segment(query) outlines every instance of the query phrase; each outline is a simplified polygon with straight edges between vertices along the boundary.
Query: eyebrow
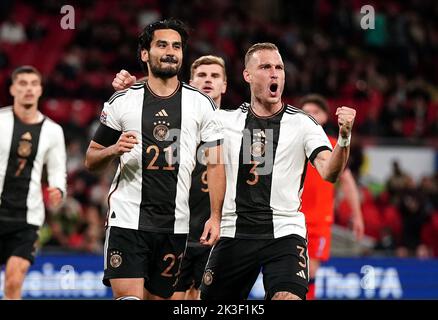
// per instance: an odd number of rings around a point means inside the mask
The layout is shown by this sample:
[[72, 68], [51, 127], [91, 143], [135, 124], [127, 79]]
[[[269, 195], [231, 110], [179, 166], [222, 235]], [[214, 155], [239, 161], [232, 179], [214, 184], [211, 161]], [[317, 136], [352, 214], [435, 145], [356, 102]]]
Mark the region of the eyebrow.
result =
[[[202, 71], [198, 72], [195, 73], [199, 75], [200, 74], [204, 75], [208, 73], [209, 72]], [[217, 72], [213, 72], [210, 74], [215, 75], [219, 75], [221, 74]]]
[[[169, 44], [169, 41], [163, 40], [157, 40], [156, 43], [159, 44], [167, 44], [165, 45]], [[175, 41], [170, 43], [173, 45], [177, 45], [175, 44], [182, 45], [182, 42], [180, 41]]]
[[269, 67], [273, 66], [276, 67], [280, 67], [284, 68], [284, 64], [277, 64], [267, 63], [263, 63], [258, 66], [261, 68], [265, 67]]

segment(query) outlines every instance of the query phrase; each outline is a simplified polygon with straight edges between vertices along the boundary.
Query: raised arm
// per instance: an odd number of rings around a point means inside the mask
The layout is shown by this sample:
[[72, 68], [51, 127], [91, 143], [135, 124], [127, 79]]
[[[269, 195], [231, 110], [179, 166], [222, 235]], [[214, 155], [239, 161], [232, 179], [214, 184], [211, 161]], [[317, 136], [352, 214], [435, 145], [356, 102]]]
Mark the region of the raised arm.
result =
[[340, 176], [345, 168], [349, 156], [351, 133], [356, 113], [356, 110], [346, 107], [337, 108], [336, 115], [338, 116], [339, 134], [338, 141], [332, 152], [326, 150], [319, 152], [314, 160], [314, 164], [321, 177], [325, 180], [334, 183]]

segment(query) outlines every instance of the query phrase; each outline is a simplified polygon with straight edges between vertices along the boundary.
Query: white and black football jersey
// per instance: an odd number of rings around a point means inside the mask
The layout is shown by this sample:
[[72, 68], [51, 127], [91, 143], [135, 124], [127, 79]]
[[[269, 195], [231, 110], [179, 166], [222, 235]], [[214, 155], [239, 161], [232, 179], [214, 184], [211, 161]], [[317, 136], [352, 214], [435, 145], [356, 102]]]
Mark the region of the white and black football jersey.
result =
[[191, 175], [196, 163], [196, 154], [198, 145], [203, 142], [208, 146], [222, 143], [223, 135], [217, 116], [215, 104], [209, 97], [191, 86], [181, 83], [172, 95], [165, 97], [155, 95], [145, 83], [137, 83], [128, 89], [114, 94], [104, 106], [101, 116], [101, 124], [93, 140], [105, 147], [114, 144], [122, 132], [134, 131], [139, 142], [130, 152], [122, 155], [119, 160], [120, 164], [113, 181], [109, 194], [108, 225], [154, 232], [171, 233], [188, 233], [189, 221], [189, 192], [191, 184]]
[[23, 223], [40, 226], [44, 223], [45, 213], [41, 183], [41, 178], [44, 164], [48, 165], [47, 169], [49, 186], [58, 188], [66, 195], [66, 154], [63, 130], [58, 124], [40, 114], [41, 122], [34, 124], [24, 124], [14, 113], [12, 107], [0, 108], [0, 221]]
[[221, 237], [227, 237], [257, 239], [270, 239], [295, 234], [305, 238], [306, 234], [305, 218], [300, 209], [306, 166], [309, 160], [312, 162], [321, 150], [331, 150], [331, 145], [322, 127], [311, 117], [299, 109], [285, 104], [280, 111], [269, 117], [259, 117], [251, 109], [249, 105], [245, 103], [236, 110], [231, 111], [221, 110], [219, 112], [224, 131], [224, 154], [226, 165], [227, 185], [221, 225]]

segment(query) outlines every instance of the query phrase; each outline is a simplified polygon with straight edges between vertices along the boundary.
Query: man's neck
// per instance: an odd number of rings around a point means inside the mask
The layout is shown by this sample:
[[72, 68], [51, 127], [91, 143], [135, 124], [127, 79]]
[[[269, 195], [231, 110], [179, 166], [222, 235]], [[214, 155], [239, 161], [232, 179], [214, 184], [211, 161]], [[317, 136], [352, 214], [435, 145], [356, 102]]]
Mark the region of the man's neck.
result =
[[251, 103], [251, 107], [254, 113], [258, 116], [263, 117], [267, 117], [271, 116], [275, 114], [281, 110], [283, 105], [281, 100], [275, 104], [263, 103], [259, 100], [253, 97], [252, 96]]
[[179, 81], [177, 77], [177, 76], [167, 79], [158, 78], [153, 76], [149, 76], [147, 82], [147, 83], [149, 87], [153, 92], [156, 95], [164, 97], [168, 96], [175, 92], [179, 85]]
[[33, 124], [37, 123], [41, 121], [41, 116], [37, 109], [37, 105], [33, 105], [30, 107], [26, 107], [22, 105], [16, 104], [15, 103], [13, 107], [14, 113], [23, 123], [29, 124]]
[[221, 103], [221, 97], [217, 97], [219, 98], [214, 99], [215, 104], [218, 109], [220, 109]]

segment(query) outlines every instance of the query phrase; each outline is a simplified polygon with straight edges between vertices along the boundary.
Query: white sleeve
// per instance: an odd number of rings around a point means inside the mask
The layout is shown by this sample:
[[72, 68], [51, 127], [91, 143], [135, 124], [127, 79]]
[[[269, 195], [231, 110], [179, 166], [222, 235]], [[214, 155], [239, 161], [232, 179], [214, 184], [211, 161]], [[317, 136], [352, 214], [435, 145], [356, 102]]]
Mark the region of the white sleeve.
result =
[[312, 163], [318, 153], [324, 150], [332, 150], [332, 146], [328, 138], [321, 125], [320, 125], [313, 119], [305, 115], [303, 122], [303, 136], [305, 152], [307, 157]]
[[201, 105], [202, 111], [203, 111], [202, 116], [200, 130], [201, 140], [206, 143], [214, 143], [218, 141], [223, 141], [223, 128], [221, 122], [219, 118], [219, 112], [214, 105], [212, 101], [211, 102], [207, 99], [202, 99], [201, 103], [207, 104], [205, 105]]
[[104, 106], [100, 116], [100, 122], [105, 125], [115, 130], [119, 131], [123, 131], [121, 120], [121, 109], [124, 107], [120, 105], [123, 101], [127, 94], [123, 92], [116, 92], [108, 101], [104, 103]]
[[49, 187], [53, 187], [58, 188], [63, 192], [64, 198], [66, 195], [66, 179], [67, 175], [66, 166], [66, 150], [63, 131], [61, 127], [57, 125], [55, 128], [53, 136], [51, 137], [52, 143], [48, 151], [47, 156], [47, 167]]

